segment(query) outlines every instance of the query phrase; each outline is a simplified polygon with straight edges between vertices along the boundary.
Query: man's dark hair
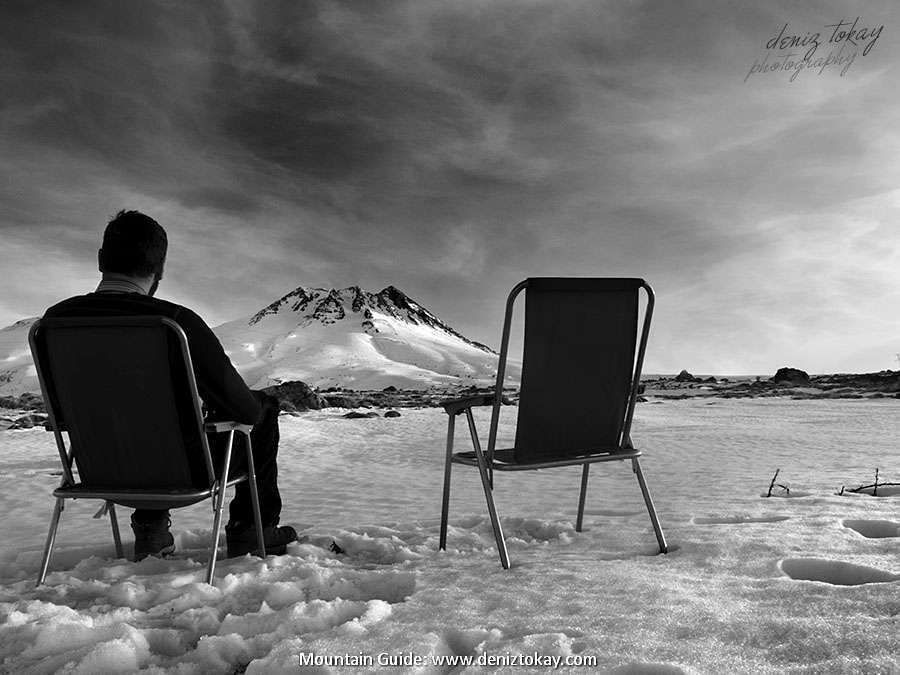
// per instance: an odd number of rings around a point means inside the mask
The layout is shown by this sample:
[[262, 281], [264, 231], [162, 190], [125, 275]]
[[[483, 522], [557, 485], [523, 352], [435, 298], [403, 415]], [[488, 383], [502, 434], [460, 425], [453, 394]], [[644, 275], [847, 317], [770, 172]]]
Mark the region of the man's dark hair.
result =
[[122, 210], [110, 221], [105, 230], [99, 260], [101, 271], [144, 277], [158, 274], [162, 272], [167, 250], [167, 237], [164, 229], [153, 219], [146, 215], [134, 210]]

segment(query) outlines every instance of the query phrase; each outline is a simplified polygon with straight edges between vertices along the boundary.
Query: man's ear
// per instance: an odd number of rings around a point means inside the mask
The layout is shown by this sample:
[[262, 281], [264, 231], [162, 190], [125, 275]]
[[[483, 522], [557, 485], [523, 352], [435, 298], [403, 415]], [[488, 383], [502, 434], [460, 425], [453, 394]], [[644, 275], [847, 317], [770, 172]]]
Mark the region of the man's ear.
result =
[[101, 248], [99, 249], [98, 250], [98, 268], [101, 273], [104, 272], [104, 262], [103, 249]]

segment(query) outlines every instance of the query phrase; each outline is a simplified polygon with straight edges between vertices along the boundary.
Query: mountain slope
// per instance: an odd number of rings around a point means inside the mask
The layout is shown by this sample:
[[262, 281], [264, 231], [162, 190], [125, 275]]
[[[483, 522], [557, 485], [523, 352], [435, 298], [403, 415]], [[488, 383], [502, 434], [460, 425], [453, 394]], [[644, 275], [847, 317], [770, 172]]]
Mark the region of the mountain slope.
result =
[[[392, 285], [376, 294], [356, 287], [343, 289], [297, 288], [251, 316], [228, 322], [213, 329], [236, 367], [251, 387], [257, 388], [292, 380], [301, 380], [314, 387], [325, 388], [335, 386], [358, 389], [380, 389], [391, 385], [401, 388], [447, 387], [474, 384], [484, 385], [492, 383], [496, 375], [497, 354], [485, 345], [467, 339], [421, 305]], [[0, 330], [0, 395], [18, 395], [24, 392], [40, 392], [27, 341], [28, 330], [37, 318], [29, 318]], [[520, 370], [510, 363], [509, 375], [517, 379]]]
[[489, 384], [495, 376], [498, 355], [484, 345], [467, 339], [397, 288], [389, 286], [376, 294], [355, 287], [341, 289], [297, 288], [250, 317], [229, 322], [214, 329], [232, 361], [253, 388], [291, 380], [300, 380], [321, 388], [336, 386], [360, 389], [376, 389], [391, 385], [403, 388], [420, 388], [466, 384]]
[[0, 330], [0, 395], [7, 396], [16, 396], [26, 392], [39, 393], [40, 389], [28, 344], [28, 333], [32, 324], [36, 321], [38, 317], [32, 317], [17, 322]]

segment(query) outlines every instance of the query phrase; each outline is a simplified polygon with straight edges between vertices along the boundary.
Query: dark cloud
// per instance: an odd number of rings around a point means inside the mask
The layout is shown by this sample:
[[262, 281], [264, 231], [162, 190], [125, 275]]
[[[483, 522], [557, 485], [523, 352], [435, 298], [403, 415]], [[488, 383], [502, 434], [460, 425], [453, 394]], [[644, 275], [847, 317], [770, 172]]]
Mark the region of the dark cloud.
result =
[[240, 215], [247, 215], [259, 210], [261, 206], [260, 200], [248, 195], [229, 188], [215, 187], [191, 187], [173, 195], [183, 206], [189, 209], [198, 208], [207, 208], [222, 212]]

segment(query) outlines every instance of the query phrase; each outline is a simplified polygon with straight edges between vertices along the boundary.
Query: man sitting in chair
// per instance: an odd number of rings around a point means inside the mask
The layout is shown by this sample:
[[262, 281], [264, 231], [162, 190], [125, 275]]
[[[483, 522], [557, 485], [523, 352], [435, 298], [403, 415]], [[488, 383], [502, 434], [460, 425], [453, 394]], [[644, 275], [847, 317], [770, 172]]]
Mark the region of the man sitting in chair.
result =
[[[233, 366], [216, 336], [203, 320], [191, 309], [153, 297], [162, 278], [167, 248], [167, 234], [155, 220], [137, 211], [120, 211], [106, 228], [98, 258], [102, 280], [94, 292], [64, 300], [46, 311], [45, 317], [137, 316], [148, 315], [167, 317], [177, 322], [187, 336], [199, 393], [208, 410], [208, 419], [226, 419], [253, 426], [251, 437], [266, 550], [268, 554], [284, 554], [287, 544], [298, 539], [294, 527], [278, 525], [282, 504], [277, 484], [278, 400], [260, 391], [250, 390]], [[169, 529], [171, 523], [168, 510], [138, 509], [132, 514], [131, 523], [135, 538], [135, 560], [174, 552], [174, 539]], [[236, 494], [229, 507], [229, 521], [226, 527], [227, 555], [232, 558], [256, 550], [257, 542], [249, 483], [243, 482], [236, 485]], [[224, 454], [224, 447], [213, 438], [209, 443], [214, 460]], [[245, 453], [235, 452], [233, 470], [240, 471], [246, 462]]]

